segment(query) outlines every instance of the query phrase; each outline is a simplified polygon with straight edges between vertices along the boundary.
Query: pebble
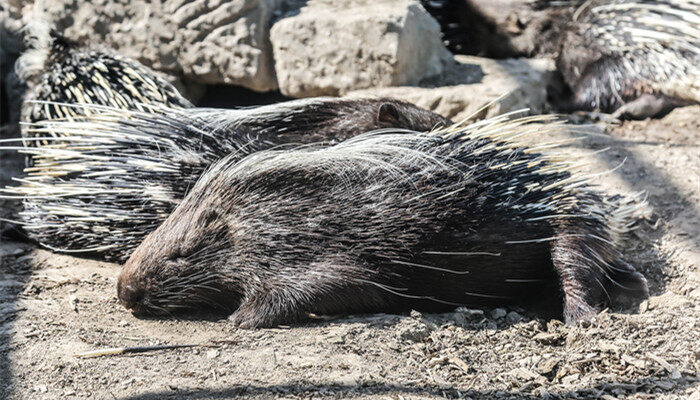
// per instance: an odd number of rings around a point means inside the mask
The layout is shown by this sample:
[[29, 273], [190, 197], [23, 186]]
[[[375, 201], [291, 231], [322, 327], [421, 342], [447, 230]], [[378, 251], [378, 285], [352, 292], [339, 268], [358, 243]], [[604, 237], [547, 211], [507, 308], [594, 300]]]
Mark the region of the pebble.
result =
[[213, 350], [208, 350], [206, 353], [206, 357], [209, 359], [213, 359], [219, 356], [219, 350], [215, 349], [211, 349]]
[[559, 343], [563, 340], [563, 335], [558, 333], [540, 332], [533, 337], [534, 340], [542, 344], [546, 344], [551, 345]]
[[506, 322], [509, 324], [514, 324], [522, 320], [522, 316], [519, 313], [512, 311], [506, 315]]

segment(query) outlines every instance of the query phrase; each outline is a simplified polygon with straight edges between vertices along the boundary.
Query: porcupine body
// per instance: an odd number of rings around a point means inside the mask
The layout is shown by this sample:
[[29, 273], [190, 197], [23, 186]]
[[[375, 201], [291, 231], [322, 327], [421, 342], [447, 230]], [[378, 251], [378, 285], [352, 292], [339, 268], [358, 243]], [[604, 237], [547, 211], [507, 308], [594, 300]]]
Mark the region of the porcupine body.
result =
[[646, 295], [645, 279], [624, 261], [614, 241], [627, 226], [630, 209], [609, 210], [600, 196], [588, 186], [587, 178], [569, 171], [568, 165], [537, 153], [537, 148], [516, 145], [515, 136], [561, 128], [558, 124], [540, 118], [544, 125], [525, 125], [534, 118], [511, 121], [502, 117], [463, 127], [457, 126], [429, 133], [386, 132], [363, 135], [332, 146], [309, 146], [283, 151], [263, 151], [242, 159], [227, 158], [210, 169], [158, 229], [149, 235], [126, 262], [118, 281], [118, 296], [123, 305], [137, 313], [169, 314], [184, 309], [221, 309], [233, 312], [230, 320], [241, 327], [261, 327], [296, 322], [311, 312], [318, 315], [411, 310], [442, 310], [464, 305], [519, 303], [534, 296], [558, 304], [569, 324], [592, 317], [603, 307], [625, 299], [637, 299]]
[[407, 103], [390, 99], [343, 100], [327, 98], [293, 101], [277, 105], [237, 110], [205, 109], [194, 108], [175, 88], [147, 67], [107, 49], [75, 43], [49, 30], [45, 23], [28, 28], [25, 40], [30, 48], [17, 62], [17, 71], [29, 89], [22, 110], [24, 124], [23, 133], [29, 165], [20, 185], [6, 188], [4, 193], [23, 200], [24, 206], [18, 222], [29, 237], [53, 250], [86, 253], [112, 260], [124, 260], [141, 239], [161, 222], [211, 163], [233, 152], [241, 155], [280, 144], [339, 140], [377, 128], [401, 128], [427, 130], [448, 121], [440, 116]]
[[700, 0], [629, 0], [597, 1], [586, 2], [573, 12], [570, 25], [562, 37], [557, 65], [572, 92], [563, 100], [562, 107], [566, 110], [590, 110], [614, 113], [622, 118], [643, 118], [661, 115], [676, 106], [700, 102]]
[[239, 110], [151, 107], [152, 112], [132, 111], [94, 106], [59, 104], [58, 108], [77, 108], [90, 110], [87, 115], [69, 120], [45, 120], [26, 127], [26, 134], [54, 140], [40, 146], [20, 149], [34, 158], [34, 165], [28, 168], [19, 186], [7, 187], [5, 193], [23, 200], [24, 209], [20, 214], [21, 226], [28, 235], [39, 243], [54, 250], [93, 254], [98, 257], [123, 261], [145, 236], [161, 223], [211, 164], [232, 153], [241, 158], [250, 153], [275, 146], [295, 143], [336, 142], [361, 133], [382, 128], [398, 128], [427, 130], [450, 123], [443, 117], [405, 102], [389, 99], [349, 99], [315, 98]]

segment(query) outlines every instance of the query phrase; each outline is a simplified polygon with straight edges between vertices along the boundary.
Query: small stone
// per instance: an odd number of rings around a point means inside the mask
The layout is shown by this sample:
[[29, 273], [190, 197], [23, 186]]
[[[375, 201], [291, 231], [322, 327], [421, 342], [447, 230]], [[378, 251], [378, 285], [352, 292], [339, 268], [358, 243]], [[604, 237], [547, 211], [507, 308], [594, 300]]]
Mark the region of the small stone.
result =
[[580, 375], [578, 374], [571, 374], [573, 375], [564, 376], [566, 377], [562, 378], [562, 383], [566, 384], [567, 385], [571, 384], [576, 381], [580, 378]]
[[430, 335], [430, 328], [425, 324], [421, 322], [413, 320], [406, 320], [399, 325], [397, 330], [397, 334], [400, 339], [416, 342], [422, 341]]
[[213, 359], [219, 356], [219, 350], [215, 349], [211, 349], [213, 350], [208, 350], [206, 353], [206, 357], [209, 359]]
[[620, 350], [619, 346], [616, 345], [612, 343], [606, 342], [601, 342], [599, 346], [600, 350], [604, 352], [610, 353], [619, 354], [621, 350]]
[[511, 371], [511, 375], [512, 375], [517, 378], [524, 381], [530, 381], [535, 380], [542, 377], [539, 374], [529, 370], [525, 368], [517, 368]]
[[514, 324], [522, 320], [522, 316], [519, 313], [512, 311], [506, 315], [506, 322], [509, 324]]
[[497, 309], [493, 309], [490, 313], [490, 317], [493, 319], [500, 319], [506, 316], [507, 314], [506, 310], [502, 308], [495, 308]]
[[564, 340], [563, 335], [556, 333], [542, 332], [535, 335], [533, 339], [539, 343], [549, 345], [553, 345], [561, 343]]
[[129, 326], [129, 322], [123, 319], [120, 322], [119, 320], [118, 326], [123, 327]]
[[76, 295], [71, 295], [70, 297], [69, 295], [68, 302], [69, 306], [73, 311], [77, 313], [78, 311], [78, 306], [79, 300]]
[[541, 361], [535, 368], [537, 372], [543, 375], [548, 375], [552, 373], [557, 365], [558, 365], [559, 360], [553, 358], [551, 359], [546, 359]]

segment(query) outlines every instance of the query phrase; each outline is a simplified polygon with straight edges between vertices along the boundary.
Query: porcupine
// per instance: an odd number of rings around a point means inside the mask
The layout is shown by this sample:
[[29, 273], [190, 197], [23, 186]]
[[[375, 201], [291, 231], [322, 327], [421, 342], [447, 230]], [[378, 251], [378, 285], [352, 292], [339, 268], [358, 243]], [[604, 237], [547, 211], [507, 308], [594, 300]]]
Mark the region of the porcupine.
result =
[[629, 0], [597, 1], [586, 2], [573, 12], [570, 25], [561, 38], [557, 67], [572, 91], [563, 99], [562, 108], [566, 110], [577, 110], [613, 112], [616, 117], [638, 119], [662, 115], [677, 106], [700, 102], [700, 2], [696, 0]]
[[[25, 40], [27, 49], [18, 60], [15, 67], [19, 80], [25, 84], [26, 92], [21, 111], [21, 120], [27, 123], [45, 120], [76, 117], [84, 114], [89, 108], [69, 106], [73, 104], [92, 104], [130, 110], [147, 110], [151, 106], [158, 106], [162, 105], [174, 108], [189, 108], [193, 105], [180, 94], [178, 90], [157, 73], [140, 63], [103, 46], [82, 45], [61, 35], [42, 22], [36, 22], [28, 25], [25, 29]], [[35, 141], [29, 140], [25, 143], [30, 146], [36, 145]], [[32, 136], [24, 130], [24, 137]], [[54, 132], [42, 132], [49, 135]]]
[[[570, 323], [591, 318], [606, 305], [647, 295], [645, 278], [624, 261], [615, 243], [627, 226], [633, 208], [610, 210], [588, 183], [588, 178], [570, 171], [569, 164], [538, 153], [538, 148], [517, 145], [516, 136], [560, 129], [560, 124], [536, 116], [512, 121], [505, 116], [465, 126], [455, 126], [429, 133], [369, 133], [332, 146], [307, 146], [285, 151], [264, 150], [242, 159], [226, 158], [211, 168], [159, 228], [149, 235], [127, 261], [118, 280], [118, 296], [122, 304], [136, 313], [170, 314], [183, 309], [220, 309], [233, 313], [229, 319], [240, 327], [266, 327], [300, 321], [308, 312], [319, 315], [410, 310], [441, 310], [461, 305], [510, 303], [529, 297], [560, 299], [565, 320]], [[524, 124], [533, 120], [545, 123], [538, 126]]]
[[640, 118], [660, 116], [677, 106], [700, 102], [700, 2], [696, 0], [596, 0], [546, 1], [505, 0], [501, 1], [463, 0], [455, 1], [423, 1], [425, 7], [441, 21], [445, 38], [453, 51], [480, 54], [498, 58], [520, 56], [551, 55], [555, 57], [565, 85], [563, 89], [554, 84], [550, 87], [551, 103], [563, 111], [597, 111], [611, 113], [620, 118]]
[[25, 148], [20, 150], [30, 155], [30, 162], [20, 186], [7, 187], [4, 193], [23, 200], [24, 210], [17, 221], [30, 238], [53, 250], [88, 253], [111, 260], [124, 260], [143, 237], [161, 222], [211, 163], [233, 152], [242, 155], [276, 145], [296, 142], [337, 141], [369, 130], [388, 127], [425, 130], [449, 122], [442, 117], [402, 101], [384, 98], [351, 100], [324, 98], [301, 100], [249, 109], [231, 110], [194, 108], [175, 88], [145, 66], [105, 48], [80, 45], [48, 30], [44, 23], [29, 28], [26, 37], [30, 49], [18, 62], [18, 71], [30, 88], [23, 109]]
[[28, 169], [20, 185], [5, 188], [4, 193], [23, 200], [24, 209], [20, 214], [21, 225], [28, 236], [52, 250], [88, 253], [110, 260], [125, 260], [145, 235], [156, 228], [167, 216], [206, 169], [214, 162], [232, 153], [241, 158], [246, 154], [278, 145], [321, 141], [336, 142], [373, 129], [394, 128], [429, 130], [436, 126], [450, 124], [445, 118], [405, 102], [385, 98], [371, 99], [349, 99], [318, 98], [292, 101], [249, 109], [232, 110], [158, 107], [151, 112], [131, 111], [93, 106], [63, 104], [59, 107], [81, 107], [90, 109], [89, 115], [69, 121], [63, 120], [40, 121], [25, 128], [28, 134], [49, 139], [45, 132], [53, 132], [57, 145], [19, 148], [34, 157], [34, 165]]

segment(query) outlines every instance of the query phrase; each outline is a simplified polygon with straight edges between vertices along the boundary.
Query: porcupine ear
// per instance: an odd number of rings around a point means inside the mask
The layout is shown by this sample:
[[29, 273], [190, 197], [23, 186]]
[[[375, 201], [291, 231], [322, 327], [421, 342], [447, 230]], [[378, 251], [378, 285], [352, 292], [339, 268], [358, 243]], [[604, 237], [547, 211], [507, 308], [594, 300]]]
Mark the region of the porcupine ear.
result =
[[377, 115], [377, 120], [378, 122], [387, 124], [391, 126], [397, 126], [401, 118], [401, 113], [396, 107], [396, 106], [390, 103], [384, 103], [380, 105]]

